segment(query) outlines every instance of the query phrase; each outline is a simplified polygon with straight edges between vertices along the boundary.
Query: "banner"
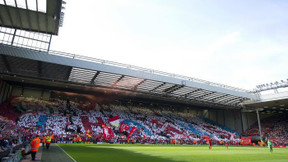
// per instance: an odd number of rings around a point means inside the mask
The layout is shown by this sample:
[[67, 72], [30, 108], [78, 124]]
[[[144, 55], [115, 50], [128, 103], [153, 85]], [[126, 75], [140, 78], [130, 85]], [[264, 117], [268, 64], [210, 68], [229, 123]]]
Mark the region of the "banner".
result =
[[141, 128], [141, 132], [143, 136], [144, 140], [146, 137], [146, 135], [143, 129], [144, 128]]
[[206, 135], [208, 136], [202, 136], [202, 138], [206, 140], [208, 142], [210, 140], [210, 136]]
[[230, 140], [234, 140], [235, 134], [236, 133], [232, 133], [230, 137]]
[[109, 123], [114, 127], [119, 127], [119, 123], [120, 121], [119, 116], [115, 116], [113, 117], [108, 119]]
[[125, 124], [122, 122], [121, 121], [119, 132], [120, 133], [127, 131], [127, 130], [131, 128]]
[[158, 128], [159, 122], [158, 124], [158, 120], [152, 120], [152, 124], [156, 123], [156, 124]]
[[251, 136], [247, 137], [241, 137], [241, 139], [240, 144], [243, 145], [250, 145], [251, 143]]
[[114, 138], [114, 133], [111, 127], [105, 126], [107, 125], [102, 125], [103, 133], [104, 138], [106, 139], [110, 139]]
[[129, 135], [128, 135], [127, 139], [131, 138], [130, 137], [136, 129], [135, 125], [130, 131]]

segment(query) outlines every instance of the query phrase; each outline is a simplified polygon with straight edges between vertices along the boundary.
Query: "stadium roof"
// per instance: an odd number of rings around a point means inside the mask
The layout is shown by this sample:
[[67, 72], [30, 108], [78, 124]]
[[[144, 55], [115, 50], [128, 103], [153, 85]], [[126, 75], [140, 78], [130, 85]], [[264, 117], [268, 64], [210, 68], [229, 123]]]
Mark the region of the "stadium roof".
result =
[[18, 29], [24, 30], [44, 33], [56, 35], [58, 34], [59, 26], [63, 25], [62, 24], [64, 14], [65, 13], [61, 12], [62, 0], [23, 0], [0, 0], [0, 26]]
[[128, 91], [171, 98], [188, 102], [214, 107], [237, 108], [242, 108], [240, 103], [246, 100], [255, 100], [256, 96], [250, 93], [246, 90], [236, 88], [224, 85], [193, 78], [142, 68], [130, 65], [123, 64], [77, 55], [50, 51], [49, 53], [6, 45], [0, 43], [0, 70], [2, 75], [19, 76], [31, 78], [42, 79], [55, 82], [57, 81], [76, 84], [80, 84], [95, 87], [103, 87]]
[[261, 102], [256, 102], [246, 103], [245, 105], [245, 109], [242, 111], [249, 112], [255, 112], [257, 108], [262, 114], [268, 114], [283, 113], [288, 112], [288, 99], [286, 98], [287, 99], [282, 99], [272, 100]]
[[244, 111], [248, 112], [252, 112], [257, 110], [257, 109], [263, 114], [268, 114], [283, 113], [288, 112], [288, 92], [286, 91], [282, 92], [274, 91], [277, 93], [263, 94], [265, 95], [259, 93], [257, 94], [259, 99], [260, 100], [256, 100], [252, 101], [252, 100], [244, 102], [245, 107]]

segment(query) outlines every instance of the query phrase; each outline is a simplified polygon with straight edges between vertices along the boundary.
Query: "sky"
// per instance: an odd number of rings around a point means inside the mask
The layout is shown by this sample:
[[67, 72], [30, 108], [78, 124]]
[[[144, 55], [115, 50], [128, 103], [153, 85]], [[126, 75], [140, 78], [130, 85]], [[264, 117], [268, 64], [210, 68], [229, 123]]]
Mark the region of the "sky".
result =
[[185, 0], [71, 0], [67, 0], [63, 27], [60, 28], [59, 35], [53, 37], [50, 49], [128, 64], [178, 74], [245, 89], [252, 90], [258, 85], [288, 79], [288, 73], [288, 5], [288, 1], [283, 0]]

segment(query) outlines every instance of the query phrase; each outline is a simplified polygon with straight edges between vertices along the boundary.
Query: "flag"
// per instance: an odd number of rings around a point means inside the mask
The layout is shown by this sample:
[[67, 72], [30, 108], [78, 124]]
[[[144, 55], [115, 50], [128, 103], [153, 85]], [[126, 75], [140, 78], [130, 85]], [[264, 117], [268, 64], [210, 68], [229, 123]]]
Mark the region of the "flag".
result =
[[247, 137], [241, 137], [241, 141], [242, 145], [250, 145], [251, 143], [251, 136]]
[[135, 125], [130, 131], [127, 138], [128, 140], [130, 137], [136, 129]]
[[90, 138], [91, 138], [91, 134], [89, 129], [86, 133], [87, 137]]
[[103, 133], [104, 138], [106, 139], [110, 139], [114, 138], [114, 133], [111, 127], [105, 126], [107, 125], [102, 125]]
[[158, 124], [158, 120], [152, 120], [152, 124], [156, 123], [156, 124], [158, 128], [159, 122]]
[[208, 142], [210, 140], [210, 136], [206, 135], [208, 136], [202, 136], [202, 138], [206, 140]]
[[235, 136], [235, 133], [233, 133], [232, 135], [231, 133], [230, 140], [233, 140]]
[[120, 133], [127, 131], [127, 130], [131, 128], [125, 124], [122, 122], [121, 121], [119, 132]]
[[141, 127], [141, 132], [145, 140], [146, 136], [146, 135], [143, 129]]
[[113, 117], [108, 119], [109, 123], [114, 127], [119, 127], [119, 123], [120, 121], [119, 116], [115, 116]]

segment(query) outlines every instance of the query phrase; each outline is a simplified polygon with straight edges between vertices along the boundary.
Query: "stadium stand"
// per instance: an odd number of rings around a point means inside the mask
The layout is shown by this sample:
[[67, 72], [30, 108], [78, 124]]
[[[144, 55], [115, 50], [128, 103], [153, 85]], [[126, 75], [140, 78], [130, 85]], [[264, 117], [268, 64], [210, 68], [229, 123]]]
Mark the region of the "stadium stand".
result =
[[[263, 137], [268, 139], [278, 146], [288, 145], [288, 125], [287, 114], [278, 114], [265, 118], [264, 121], [263, 119], [261, 124], [262, 128], [262, 131]], [[251, 127], [251, 128], [246, 130], [243, 134], [243, 135], [250, 136], [258, 136], [259, 132], [258, 124], [256, 121]]]
[[[21, 154], [20, 150], [21, 148], [25, 148], [25, 152], [28, 152], [30, 149], [30, 145], [28, 145], [28, 141], [30, 138], [32, 134], [31, 130], [27, 130], [23, 129], [17, 125], [15, 121], [11, 120], [6, 117], [0, 116], [0, 126], [1, 130], [0, 137], [0, 159], [4, 158], [2, 157], [7, 157], [8, 155], [17, 154]], [[6, 107], [2, 105], [1, 108], [1, 110], [6, 109]], [[4, 114], [6, 112], [0, 111]], [[12, 117], [12, 115], [9, 116]], [[15, 158], [17, 158], [16, 155]]]
[[[152, 110], [146, 107], [115, 105], [106, 104], [94, 106], [94, 109], [91, 109], [91, 103], [79, 103], [71, 101], [69, 109], [66, 102], [62, 100], [53, 100], [49, 101], [28, 97], [16, 97], [1, 105], [1, 115], [7, 114], [5, 110], [7, 106], [7, 103], [10, 103], [10, 110], [14, 114], [7, 116], [8, 119], [15, 120], [17, 118], [15, 125], [21, 129], [27, 131], [34, 130], [33, 134], [46, 134], [53, 133], [56, 139], [69, 139], [71, 141], [77, 131], [79, 131], [84, 141], [87, 140], [85, 133], [89, 130], [91, 133], [93, 141], [102, 142], [108, 141], [104, 137], [103, 125], [111, 127], [113, 126], [109, 123], [109, 119], [114, 116], [118, 116], [120, 125], [118, 128], [113, 128], [113, 134], [114, 138], [108, 140], [110, 142], [114, 143], [125, 142], [129, 135], [129, 139], [139, 143], [169, 143], [171, 139], [175, 140], [184, 144], [192, 144], [195, 140], [198, 143], [203, 143], [202, 135], [209, 136], [216, 141], [228, 141], [239, 142], [240, 140], [239, 136], [232, 132], [223, 129], [219, 126], [211, 124], [199, 117], [190, 115], [172, 112], [168, 110]], [[120, 130], [123, 125], [127, 126], [127, 130]]]

